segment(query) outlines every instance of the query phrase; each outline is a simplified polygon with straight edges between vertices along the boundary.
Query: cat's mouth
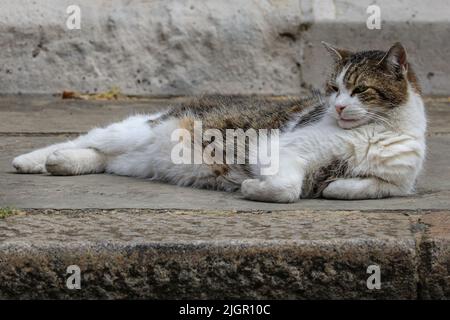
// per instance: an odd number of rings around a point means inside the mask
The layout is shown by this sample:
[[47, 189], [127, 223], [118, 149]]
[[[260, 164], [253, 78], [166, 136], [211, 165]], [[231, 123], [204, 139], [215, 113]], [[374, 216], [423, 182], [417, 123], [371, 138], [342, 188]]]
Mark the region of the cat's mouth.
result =
[[346, 129], [350, 129], [361, 125], [365, 123], [365, 120], [361, 118], [349, 118], [339, 117], [337, 122], [340, 127]]
[[339, 120], [341, 120], [347, 122], [352, 122], [360, 120], [361, 119], [356, 118], [356, 119], [340, 117]]

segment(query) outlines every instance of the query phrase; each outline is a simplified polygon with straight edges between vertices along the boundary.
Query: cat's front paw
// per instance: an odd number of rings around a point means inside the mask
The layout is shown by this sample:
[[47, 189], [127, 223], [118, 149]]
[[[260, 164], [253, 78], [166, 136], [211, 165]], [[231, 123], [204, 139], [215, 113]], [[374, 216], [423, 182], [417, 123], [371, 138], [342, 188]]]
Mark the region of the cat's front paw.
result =
[[374, 187], [372, 181], [367, 179], [351, 178], [346, 179], [339, 179], [332, 182], [323, 190], [322, 195], [323, 198], [331, 199], [348, 200], [357, 200], [366, 199], [377, 198], [379, 197], [374, 190]]
[[332, 181], [334, 182], [329, 183], [327, 187], [322, 191], [322, 197], [328, 199], [343, 199], [343, 195], [344, 196], [341, 190], [340, 189], [339, 183], [334, 183], [337, 181]]
[[258, 179], [247, 179], [242, 183], [241, 187], [241, 191], [245, 198], [250, 200], [268, 202], [287, 203], [296, 202], [299, 198], [299, 191], [294, 188], [277, 188], [272, 185], [269, 181], [262, 181]]
[[46, 172], [45, 167], [45, 160], [47, 159], [40, 154], [35, 152], [31, 152], [17, 157], [12, 160], [12, 165], [16, 170], [19, 173], [33, 174], [44, 173]]
[[261, 190], [260, 185], [261, 181], [257, 179], [248, 179], [244, 181], [243, 182], [241, 186], [241, 191], [243, 195], [246, 199], [253, 200], [259, 200], [261, 196]]

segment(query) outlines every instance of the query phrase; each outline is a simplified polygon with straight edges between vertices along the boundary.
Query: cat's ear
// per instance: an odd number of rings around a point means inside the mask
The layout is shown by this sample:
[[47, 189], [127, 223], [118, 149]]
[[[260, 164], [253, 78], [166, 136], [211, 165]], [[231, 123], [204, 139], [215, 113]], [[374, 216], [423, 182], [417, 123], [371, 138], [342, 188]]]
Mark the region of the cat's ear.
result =
[[405, 49], [401, 43], [397, 42], [388, 50], [384, 57], [380, 60], [379, 65], [383, 65], [391, 71], [396, 72], [406, 73], [408, 69], [407, 53]]
[[335, 62], [337, 62], [344, 59], [349, 56], [353, 54], [351, 51], [344, 49], [335, 47], [323, 41], [321, 42], [333, 58]]

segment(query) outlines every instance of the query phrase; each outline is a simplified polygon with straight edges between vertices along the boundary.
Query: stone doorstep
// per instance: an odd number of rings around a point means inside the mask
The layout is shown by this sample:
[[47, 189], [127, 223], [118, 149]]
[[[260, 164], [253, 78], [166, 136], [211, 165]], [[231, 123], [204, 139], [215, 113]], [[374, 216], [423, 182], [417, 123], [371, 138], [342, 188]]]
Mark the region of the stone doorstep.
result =
[[[0, 219], [0, 298], [148, 298], [159, 299], [176, 298], [321, 299], [432, 299], [450, 297], [450, 248], [449, 243], [450, 211], [406, 212], [314, 211], [291, 211], [268, 213], [257, 212], [189, 211], [135, 209], [131, 210], [36, 210]], [[81, 290], [71, 290], [66, 287], [67, 269], [71, 265], [78, 265], [81, 271]], [[371, 265], [379, 265], [381, 274], [381, 289], [367, 289], [367, 268]]]

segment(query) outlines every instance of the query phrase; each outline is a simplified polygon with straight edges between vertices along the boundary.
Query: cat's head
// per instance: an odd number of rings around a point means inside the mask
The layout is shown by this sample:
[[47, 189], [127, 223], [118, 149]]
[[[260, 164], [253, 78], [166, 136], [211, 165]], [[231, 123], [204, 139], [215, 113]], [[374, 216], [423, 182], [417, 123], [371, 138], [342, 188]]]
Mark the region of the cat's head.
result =
[[351, 129], [373, 121], [384, 122], [388, 121], [391, 111], [405, 104], [408, 98], [410, 88], [420, 93], [420, 89], [413, 71], [407, 60], [406, 50], [400, 43], [396, 43], [386, 52], [376, 50], [372, 51], [352, 52], [348, 50], [337, 48], [322, 42], [334, 59], [334, 67], [326, 86], [326, 93], [328, 97], [331, 115], [336, 119], [339, 126], [345, 129]]

